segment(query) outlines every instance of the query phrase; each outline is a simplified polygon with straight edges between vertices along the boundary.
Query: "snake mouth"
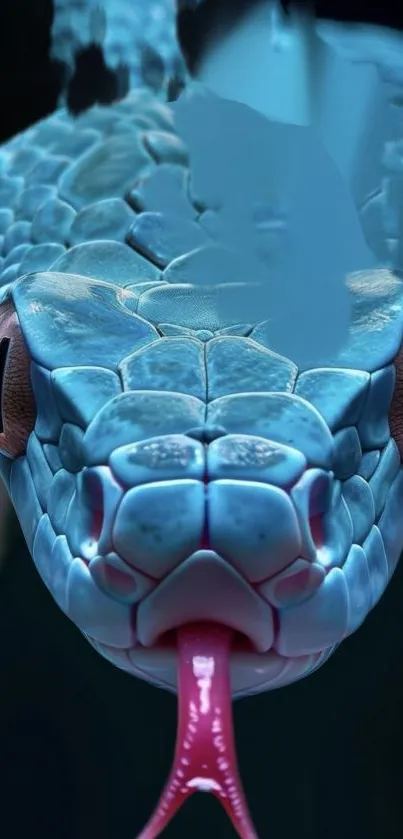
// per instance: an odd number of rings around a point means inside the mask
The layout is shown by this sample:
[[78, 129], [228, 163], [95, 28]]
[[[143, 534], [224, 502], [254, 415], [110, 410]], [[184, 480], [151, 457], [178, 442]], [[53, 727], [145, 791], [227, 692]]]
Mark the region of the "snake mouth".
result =
[[[231, 696], [233, 701], [267, 690], [278, 688], [305, 677], [323, 664], [335, 649], [334, 645], [318, 652], [290, 657], [282, 655], [272, 648], [267, 651], [259, 651], [253, 641], [245, 634], [225, 626], [226, 631], [231, 632], [231, 643], [228, 653], [229, 672]], [[177, 637], [183, 625], [162, 634], [151, 646], [146, 647], [138, 643], [128, 652], [129, 666], [126, 657], [123, 666], [128, 672], [156, 686], [178, 695], [178, 644]], [[96, 649], [119, 665], [115, 652], [98, 643]], [[199, 626], [208, 628], [209, 622], [198, 621]]]
[[[139, 643], [134, 647], [131, 653], [131, 659], [133, 663], [146, 679], [177, 693], [178, 689], [177, 675], [178, 661], [178, 634], [186, 624], [183, 624], [162, 633], [155, 639], [151, 645], [145, 646]], [[231, 686], [239, 681], [239, 670], [243, 671], [243, 679], [249, 681], [248, 672], [252, 675], [254, 671], [262, 672], [263, 656], [252, 639], [243, 633], [225, 626], [226, 631], [231, 632], [231, 644], [228, 652], [230, 667]], [[198, 625], [202, 628], [208, 628], [210, 621], [198, 621]], [[266, 659], [277, 655], [272, 652], [265, 655]]]
[[[253, 640], [243, 633], [238, 630], [232, 630], [228, 627], [225, 627], [232, 633], [230, 655], [241, 654], [258, 654], [259, 652]], [[176, 654], [178, 645], [177, 634], [181, 627], [179, 626], [163, 633], [157, 638], [153, 645], [149, 648], [150, 652], [154, 649], [161, 651], [165, 650], [174, 652]], [[203, 625], [208, 626], [210, 622], [204, 621], [199, 621], [198, 624], [202, 627]]]

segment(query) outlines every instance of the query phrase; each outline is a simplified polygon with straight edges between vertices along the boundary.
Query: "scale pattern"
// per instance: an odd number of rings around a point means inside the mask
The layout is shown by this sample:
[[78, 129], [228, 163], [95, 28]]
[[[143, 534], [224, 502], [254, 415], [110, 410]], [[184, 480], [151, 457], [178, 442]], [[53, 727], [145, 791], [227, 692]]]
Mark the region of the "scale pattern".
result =
[[[186, 149], [174, 131], [171, 109], [140, 89], [110, 108], [95, 107], [73, 123], [63, 109], [15, 138], [0, 149], [0, 285], [2, 300], [12, 298], [31, 360], [32, 388], [39, 411], [25, 451], [13, 461], [1, 455], [1, 470], [37, 568], [56, 601], [102, 654], [125, 670], [174, 691], [169, 662], [143, 667], [144, 646], [187, 615], [187, 591], [193, 591], [192, 610], [204, 586], [226, 591], [246, 618], [259, 653], [260, 667], [251, 684], [241, 672], [234, 675], [234, 696], [277, 687], [306, 675], [323, 662], [344, 638], [357, 629], [381, 596], [394, 571], [403, 545], [403, 478], [398, 442], [392, 437], [388, 417], [396, 392], [396, 363], [403, 336], [403, 284], [397, 275], [385, 269], [348, 277], [355, 304], [348, 340], [340, 352], [303, 369], [271, 348], [269, 322], [238, 323], [231, 316], [234, 287], [213, 277], [209, 287], [192, 284], [192, 267], [204, 252], [221, 250], [207, 221], [214, 212], [193, 198]], [[208, 618], [234, 621], [233, 611], [211, 593]], [[162, 182], [180, 209], [173, 218], [159, 208], [158, 198]], [[95, 539], [90, 533], [91, 500], [96, 496], [103, 520]], [[211, 433], [210, 446], [198, 434], [187, 435], [194, 428]], [[207, 516], [210, 549], [202, 544]], [[320, 539], [313, 525], [321, 519]]]
[[[107, 66], [115, 71], [121, 64], [128, 68], [130, 90], [142, 85], [144, 81], [144, 49], [149, 50], [149, 61], [157, 66], [168, 77], [179, 72], [181, 76], [185, 73], [184, 64], [177, 43], [175, 29], [175, 0], [149, 0], [145, 3], [140, 0], [97, 0], [93, 2], [86, 0], [54, 0], [54, 16], [51, 35], [52, 41], [52, 57], [64, 62], [70, 77], [73, 73], [77, 50], [85, 48], [92, 42], [98, 43], [101, 47]], [[60, 99], [60, 105], [64, 105], [65, 93], [63, 89]]]

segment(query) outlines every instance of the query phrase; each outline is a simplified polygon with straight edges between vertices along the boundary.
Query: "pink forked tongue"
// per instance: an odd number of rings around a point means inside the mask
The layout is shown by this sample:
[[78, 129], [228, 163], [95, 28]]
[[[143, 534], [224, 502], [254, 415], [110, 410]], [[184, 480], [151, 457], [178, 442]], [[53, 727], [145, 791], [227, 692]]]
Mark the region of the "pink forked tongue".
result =
[[154, 813], [150, 820], [137, 839], [155, 839], [167, 825], [186, 799], [196, 791], [209, 792], [216, 796], [224, 807], [241, 839], [257, 839], [257, 835], [251, 820], [238, 772], [234, 741], [229, 666], [232, 636], [232, 631], [223, 626], [204, 623], [183, 626], [177, 632], [178, 652], [178, 729], [173, 767]]

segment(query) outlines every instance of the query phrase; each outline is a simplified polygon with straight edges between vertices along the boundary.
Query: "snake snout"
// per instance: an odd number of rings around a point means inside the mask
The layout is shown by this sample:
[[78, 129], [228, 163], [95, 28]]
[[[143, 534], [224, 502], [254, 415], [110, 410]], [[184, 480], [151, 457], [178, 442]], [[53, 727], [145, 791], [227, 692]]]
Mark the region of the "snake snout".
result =
[[[262, 689], [268, 683], [278, 686], [307, 673], [347, 634], [350, 618], [349, 596], [341, 568], [352, 546], [352, 522], [337, 481], [330, 469], [309, 463], [308, 457], [296, 448], [260, 436], [221, 433], [208, 441], [198, 435], [166, 434], [116, 447], [102, 465], [85, 465], [75, 478], [75, 491], [65, 516], [65, 535], [55, 539], [64, 545], [62, 608], [103, 655], [137, 675], [175, 690], [174, 652], [165, 642], [172, 631], [195, 621], [225, 625], [244, 641], [233, 650], [233, 695]], [[49, 587], [59, 593], [61, 573], [49, 570]], [[49, 522], [40, 529], [51, 537]]]
[[231, 573], [237, 573], [252, 586], [256, 586], [280, 574], [298, 559], [330, 566], [337, 564], [340, 547], [344, 554], [351, 544], [347, 510], [343, 510], [338, 483], [331, 472], [320, 468], [308, 468], [304, 457], [291, 448], [262, 439], [238, 435], [221, 436], [208, 445], [185, 435], [168, 435], [115, 449], [107, 465], [87, 467], [77, 476], [77, 489], [66, 518], [66, 533], [72, 552], [87, 562], [114, 554], [129, 569], [137, 571], [151, 579], [162, 582], [171, 574], [180, 574], [182, 565], [196, 554], [213, 552]]

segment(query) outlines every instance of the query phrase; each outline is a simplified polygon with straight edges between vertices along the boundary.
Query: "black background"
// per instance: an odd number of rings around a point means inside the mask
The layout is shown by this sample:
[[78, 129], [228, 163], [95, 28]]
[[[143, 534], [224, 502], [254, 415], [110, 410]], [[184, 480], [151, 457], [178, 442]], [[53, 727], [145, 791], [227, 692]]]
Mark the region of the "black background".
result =
[[[0, 581], [0, 835], [6, 839], [131, 839], [149, 817], [169, 769], [174, 744], [176, 705], [174, 697], [129, 677], [101, 659], [56, 607], [41, 582], [28, 555], [18, 528], [14, 524]], [[403, 568], [401, 564], [380, 604], [354, 636], [347, 640], [328, 663], [310, 678], [285, 689], [241, 701], [234, 707], [239, 755], [244, 783], [260, 839], [402, 839], [403, 828]], [[60, 81], [60, 68], [50, 66], [48, 54], [52, 8], [49, 0], [0, 0], [0, 136], [4, 139], [55, 109]], [[231, 839], [233, 831], [214, 799], [198, 795], [191, 800], [166, 831], [166, 839], [205, 839], [206, 835]], [[328, 12], [342, 19], [363, 17], [357, 6], [335, 2]], [[364, 19], [376, 20], [379, 9], [367, 4]], [[382, 4], [383, 23], [397, 24], [390, 11]]]

